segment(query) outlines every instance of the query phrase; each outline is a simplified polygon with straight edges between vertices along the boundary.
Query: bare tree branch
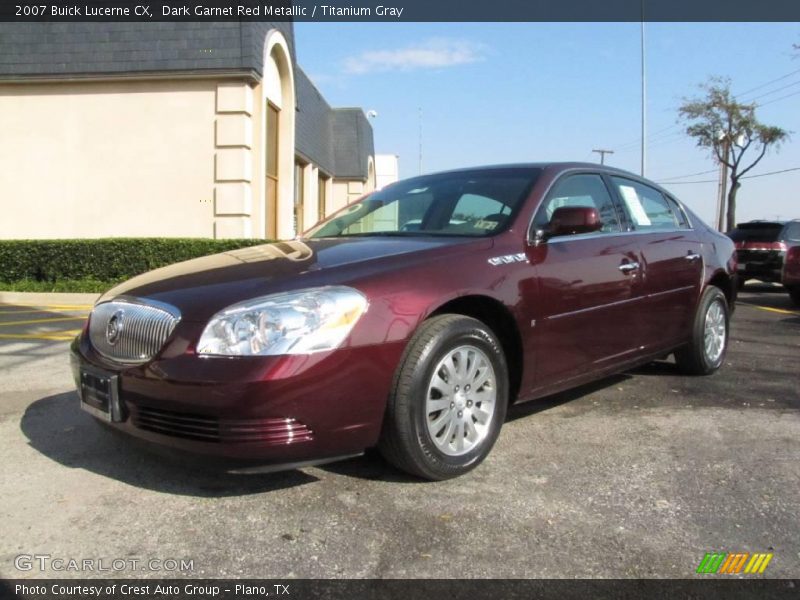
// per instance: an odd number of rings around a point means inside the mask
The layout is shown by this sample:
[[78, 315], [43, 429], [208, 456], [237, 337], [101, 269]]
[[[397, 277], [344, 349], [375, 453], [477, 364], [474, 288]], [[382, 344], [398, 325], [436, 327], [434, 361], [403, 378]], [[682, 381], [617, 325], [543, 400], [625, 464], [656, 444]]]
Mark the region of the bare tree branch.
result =
[[761, 149], [761, 151], [758, 156], [749, 166], [745, 168], [738, 174], [739, 178], [743, 176], [759, 163], [764, 156], [767, 150], [768, 146], [764, 144]]

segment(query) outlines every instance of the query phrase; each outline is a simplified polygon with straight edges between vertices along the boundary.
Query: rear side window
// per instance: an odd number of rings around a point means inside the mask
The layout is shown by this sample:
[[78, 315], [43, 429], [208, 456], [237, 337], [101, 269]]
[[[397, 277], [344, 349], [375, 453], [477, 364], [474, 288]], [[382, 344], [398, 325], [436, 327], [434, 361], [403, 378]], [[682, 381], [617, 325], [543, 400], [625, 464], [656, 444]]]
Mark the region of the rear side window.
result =
[[793, 222], [788, 225], [786, 230], [785, 239], [791, 241], [800, 241], [800, 222]]
[[762, 222], [751, 222], [749, 223], [741, 223], [728, 235], [736, 242], [777, 242], [784, 227], [784, 223]]
[[534, 229], [542, 229], [546, 227], [556, 209], [563, 207], [588, 207], [596, 209], [602, 223], [602, 232], [616, 232], [621, 231], [621, 225], [611, 197], [602, 178], [595, 174], [570, 175], [556, 183], [545, 201], [540, 207], [534, 219]]
[[657, 190], [641, 183], [618, 177], [611, 177], [612, 181], [618, 190], [624, 206], [636, 230], [660, 230], [682, 228], [681, 224], [669, 201]]
[[675, 216], [677, 221], [680, 228], [688, 229], [691, 227], [690, 223], [686, 214], [680, 205], [672, 198], [666, 195], [666, 198]]

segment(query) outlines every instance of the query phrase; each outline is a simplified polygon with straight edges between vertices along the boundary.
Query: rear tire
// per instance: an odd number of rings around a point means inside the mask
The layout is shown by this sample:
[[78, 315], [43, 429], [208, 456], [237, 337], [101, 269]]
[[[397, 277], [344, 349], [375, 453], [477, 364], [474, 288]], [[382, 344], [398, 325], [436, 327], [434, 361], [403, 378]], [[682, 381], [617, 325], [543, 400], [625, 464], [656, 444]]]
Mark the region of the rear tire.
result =
[[413, 336], [403, 356], [395, 376], [378, 449], [388, 461], [400, 469], [424, 479], [441, 480], [459, 476], [474, 468], [486, 458], [495, 442], [505, 419], [508, 400], [508, 370], [502, 347], [493, 332], [483, 323], [473, 318], [449, 314], [434, 317], [424, 322]]
[[713, 373], [723, 364], [729, 340], [729, 307], [725, 296], [719, 288], [709, 285], [702, 294], [695, 317], [692, 330], [692, 339], [687, 345], [675, 352], [676, 361], [679, 367], [684, 373], [694, 375], [707, 375]]

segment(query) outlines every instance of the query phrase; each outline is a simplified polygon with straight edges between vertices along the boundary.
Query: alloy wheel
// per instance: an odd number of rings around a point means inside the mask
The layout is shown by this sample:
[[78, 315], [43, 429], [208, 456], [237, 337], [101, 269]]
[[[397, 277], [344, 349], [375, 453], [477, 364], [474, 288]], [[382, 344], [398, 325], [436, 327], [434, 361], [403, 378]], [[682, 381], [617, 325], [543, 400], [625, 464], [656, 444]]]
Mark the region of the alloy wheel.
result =
[[704, 346], [706, 357], [711, 364], [716, 363], [720, 358], [724, 350], [727, 336], [727, 322], [724, 308], [720, 301], [714, 301], [709, 306], [706, 312], [704, 330]]
[[450, 456], [458, 456], [466, 454], [481, 444], [489, 433], [494, 415], [497, 397], [497, 386], [495, 373], [490, 360], [483, 351], [473, 345], [463, 345], [450, 350], [435, 368], [428, 386], [425, 407], [425, 414], [428, 433], [439, 451]]

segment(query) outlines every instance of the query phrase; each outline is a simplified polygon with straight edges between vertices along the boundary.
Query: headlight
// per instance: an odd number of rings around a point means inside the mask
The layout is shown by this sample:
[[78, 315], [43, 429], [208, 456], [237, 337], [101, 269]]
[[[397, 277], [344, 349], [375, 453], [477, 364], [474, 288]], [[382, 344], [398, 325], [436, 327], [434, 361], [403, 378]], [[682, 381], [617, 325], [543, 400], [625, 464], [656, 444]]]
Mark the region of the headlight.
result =
[[216, 314], [209, 322], [202, 334], [197, 347], [198, 355], [224, 355], [229, 356], [303, 354], [334, 349], [343, 342], [367, 307], [366, 297], [356, 290], [348, 287], [332, 286], [266, 296], [233, 305]]

